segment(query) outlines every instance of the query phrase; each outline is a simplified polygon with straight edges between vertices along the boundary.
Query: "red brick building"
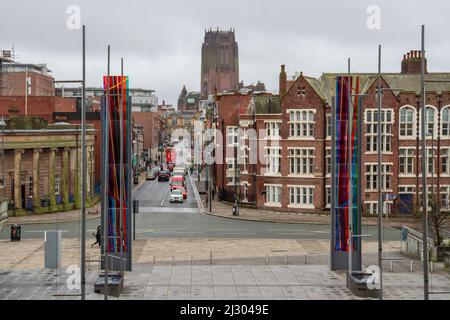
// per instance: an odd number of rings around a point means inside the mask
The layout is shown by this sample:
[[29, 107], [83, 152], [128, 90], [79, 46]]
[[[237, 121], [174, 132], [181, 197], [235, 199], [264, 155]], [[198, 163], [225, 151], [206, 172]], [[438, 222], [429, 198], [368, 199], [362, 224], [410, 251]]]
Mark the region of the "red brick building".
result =
[[151, 157], [148, 159], [156, 160], [158, 155], [159, 135], [159, 119], [160, 115], [156, 112], [132, 112], [132, 116], [135, 125], [141, 125], [143, 130], [143, 146], [144, 152]]
[[[335, 94], [335, 78], [347, 74], [325, 73], [318, 79], [300, 74], [295, 81], [288, 81], [283, 65], [280, 71], [279, 96], [234, 94], [217, 97], [218, 117], [216, 124], [223, 133], [229, 147], [233, 145], [241, 150], [239, 157], [241, 161], [236, 175], [234, 168], [234, 157], [228, 160], [227, 166], [216, 165], [216, 187], [222, 191], [222, 199], [231, 201], [236, 189], [241, 201], [263, 209], [288, 211], [319, 212], [328, 210], [331, 200], [331, 108], [332, 98]], [[383, 96], [382, 111], [382, 188], [384, 193], [395, 195], [397, 199], [385, 202], [384, 210], [391, 213], [411, 213], [420, 206], [420, 195], [422, 191], [419, 182], [421, 175], [420, 165], [421, 161], [419, 138], [420, 68], [421, 58], [419, 52], [412, 51], [404, 56], [400, 73], [382, 73]], [[450, 207], [450, 83], [427, 83], [426, 94], [426, 127], [430, 133], [427, 139], [427, 164], [428, 192], [433, 194], [442, 207]], [[377, 108], [375, 96], [378, 74], [368, 73], [354, 73], [360, 80], [364, 96], [362, 115], [363, 126], [361, 183], [365, 214], [375, 214], [377, 209], [377, 139], [381, 138], [377, 131]], [[249, 151], [257, 145], [260, 155], [255, 166], [248, 162]], [[450, 80], [450, 73], [426, 73], [426, 79]], [[252, 138], [245, 132], [256, 128], [257, 136]]]
[[28, 77], [28, 96], [54, 96], [55, 94], [54, 77], [51, 75], [51, 71], [47, 69], [46, 64], [25, 64], [12, 62], [10, 63], [3, 63], [0, 76], [0, 96], [25, 96], [27, 86], [25, 82]]

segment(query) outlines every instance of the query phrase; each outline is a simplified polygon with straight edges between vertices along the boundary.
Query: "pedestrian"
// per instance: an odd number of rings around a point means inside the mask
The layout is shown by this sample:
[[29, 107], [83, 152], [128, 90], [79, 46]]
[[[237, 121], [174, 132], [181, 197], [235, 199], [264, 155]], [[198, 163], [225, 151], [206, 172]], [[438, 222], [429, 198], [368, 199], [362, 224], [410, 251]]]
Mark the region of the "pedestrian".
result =
[[215, 194], [216, 192], [215, 187], [213, 187], [211, 192], [212, 194], [212, 200], [214, 200]]
[[101, 245], [101, 226], [98, 226], [97, 229], [96, 233], [93, 233], [94, 237], [95, 236], [96, 240], [97, 241], [90, 246], [92, 247], [97, 244], [98, 244], [99, 248]]

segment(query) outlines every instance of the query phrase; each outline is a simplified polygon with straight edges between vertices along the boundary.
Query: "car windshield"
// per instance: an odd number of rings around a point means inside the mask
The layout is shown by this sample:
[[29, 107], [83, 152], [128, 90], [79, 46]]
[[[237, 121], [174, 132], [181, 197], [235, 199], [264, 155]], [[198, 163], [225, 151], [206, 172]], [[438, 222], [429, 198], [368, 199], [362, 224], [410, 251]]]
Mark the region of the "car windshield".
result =
[[172, 194], [177, 195], [181, 195], [182, 193], [182, 191], [178, 189], [174, 189], [172, 192]]

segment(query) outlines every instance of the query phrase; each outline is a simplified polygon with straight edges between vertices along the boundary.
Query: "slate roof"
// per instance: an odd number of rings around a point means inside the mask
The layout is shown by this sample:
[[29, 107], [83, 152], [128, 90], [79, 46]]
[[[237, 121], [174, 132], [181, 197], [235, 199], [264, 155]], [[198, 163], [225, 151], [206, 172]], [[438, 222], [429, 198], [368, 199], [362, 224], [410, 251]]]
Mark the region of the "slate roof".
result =
[[[420, 78], [420, 74], [383, 73], [382, 77], [393, 91], [396, 96], [402, 92], [412, 92], [419, 95], [421, 90]], [[338, 76], [346, 76], [346, 73], [323, 73], [319, 79], [311, 77], [304, 77], [309, 84], [325, 102], [331, 104], [331, 99], [335, 94], [335, 78]], [[449, 81], [449, 82], [430, 82], [426, 83], [426, 92], [435, 92], [440, 95], [443, 92], [450, 92], [450, 78], [450, 73], [429, 73], [425, 75], [425, 80], [430, 80]], [[361, 93], [365, 93], [377, 79], [377, 73], [351, 73], [351, 75], [360, 77], [361, 85]]]

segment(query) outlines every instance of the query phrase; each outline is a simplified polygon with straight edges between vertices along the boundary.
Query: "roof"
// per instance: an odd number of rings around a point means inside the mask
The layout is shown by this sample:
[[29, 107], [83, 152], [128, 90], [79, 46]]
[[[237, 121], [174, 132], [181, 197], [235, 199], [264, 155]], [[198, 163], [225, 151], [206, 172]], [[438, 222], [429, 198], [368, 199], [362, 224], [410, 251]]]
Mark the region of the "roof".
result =
[[281, 113], [281, 109], [280, 100], [279, 96], [255, 96], [254, 99], [254, 103], [255, 113], [258, 114], [274, 114]]
[[[382, 72], [382, 77], [392, 90], [395, 95], [397, 95], [403, 92], [412, 92], [419, 95], [421, 91], [420, 74], [383, 73]], [[335, 94], [336, 86], [335, 81], [337, 76], [347, 76], [347, 73], [323, 73], [319, 79], [311, 77], [304, 76], [304, 78], [308, 83], [325, 102], [331, 104], [331, 99]], [[430, 80], [449, 81], [447, 82], [430, 82], [426, 84], [426, 92], [435, 92], [440, 95], [443, 92], [450, 92], [450, 73], [428, 73], [424, 76], [426, 80]], [[377, 73], [351, 73], [351, 76], [356, 76], [360, 77], [361, 91], [362, 94], [366, 92], [376, 80], [378, 75]]]

